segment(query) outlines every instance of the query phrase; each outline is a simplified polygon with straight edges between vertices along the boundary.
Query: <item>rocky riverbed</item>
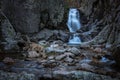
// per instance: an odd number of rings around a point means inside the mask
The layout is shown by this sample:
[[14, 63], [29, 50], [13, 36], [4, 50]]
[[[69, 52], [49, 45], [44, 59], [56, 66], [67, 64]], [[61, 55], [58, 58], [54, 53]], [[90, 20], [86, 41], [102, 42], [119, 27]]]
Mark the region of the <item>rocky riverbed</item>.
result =
[[46, 56], [47, 57], [40, 56], [38, 52], [34, 50], [32, 52], [30, 51], [22, 51], [19, 56], [20, 57], [15, 56], [19, 54], [5, 54], [1, 56], [0, 69], [0, 80], [42, 80], [119, 80], [120, 78], [120, 74], [116, 69], [116, 67], [115, 62], [110, 54], [109, 48], [108, 50], [105, 46], [106, 45], [94, 45], [90, 46], [86, 45], [69, 45], [66, 43], [61, 42], [63, 41], [53, 41], [49, 42], [45, 41], [39, 41], [39, 46], [40, 44], [43, 48], [44, 53]]

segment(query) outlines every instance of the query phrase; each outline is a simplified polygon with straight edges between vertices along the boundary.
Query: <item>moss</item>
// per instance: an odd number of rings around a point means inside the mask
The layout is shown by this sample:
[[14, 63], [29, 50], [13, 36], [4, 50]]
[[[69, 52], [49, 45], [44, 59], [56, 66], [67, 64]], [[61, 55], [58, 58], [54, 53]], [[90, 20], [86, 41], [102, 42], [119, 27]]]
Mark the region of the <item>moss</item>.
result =
[[56, 55], [58, 54], [55, 52], [51, 52], [47, 54], [47, 56]]

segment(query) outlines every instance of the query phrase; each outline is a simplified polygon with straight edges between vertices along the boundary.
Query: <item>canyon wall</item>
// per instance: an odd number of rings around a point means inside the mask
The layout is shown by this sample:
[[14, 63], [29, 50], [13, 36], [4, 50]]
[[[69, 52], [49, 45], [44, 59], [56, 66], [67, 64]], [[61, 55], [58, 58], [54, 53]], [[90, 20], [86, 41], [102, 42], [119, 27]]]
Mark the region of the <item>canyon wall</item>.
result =
[[34, 33], [40, 31], [41, 28], [46, 27], [50, 27], [48, 26], [52, 27], [57, 28], [57, 27], [63, 20], [64, 15], [64, 11], [63, 0], [2, 0], [2, 10], [5, 14], [10, 20], [16, 31], [23, 33]]

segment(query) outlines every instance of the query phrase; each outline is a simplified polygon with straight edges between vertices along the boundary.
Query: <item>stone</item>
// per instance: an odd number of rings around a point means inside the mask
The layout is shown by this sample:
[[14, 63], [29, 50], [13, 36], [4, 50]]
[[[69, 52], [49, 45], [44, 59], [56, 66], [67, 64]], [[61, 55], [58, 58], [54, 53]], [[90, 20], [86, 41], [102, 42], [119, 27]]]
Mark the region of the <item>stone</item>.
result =
[[110, 48], [111, 50], [112, 44], [108, 44], [108, 42], [105, 46], [105, 48], [109, 50]]
[[102, 49], [100, 48], [96, 48], [95, 47], [94, 52], [101, 53], [102, 51]]
[[56, 44], [63, 45], [64, 43], [64, 42], [60, 40], [56, 40], [55, 42], [54, 40], [52, 44]]
[[57, 44], [53, 44], [49, 46], [52, 48], [54, 48], [60, 46]]
[[[1, 44], [0, 42], [1, 47], [0, 48], [4, 51], [13, 51], [18, 50], [17, 44], [15, 43], [17, 43], [14, 38], [15, 38], [16, 34], [16, 33], [13, 27], [6, 16], [1, 10], [0, 12], [0, 23], [1, 21], [0, 28], [0, 40]], [[13, 49], [15, 50], [12, 50]]]
[[65, 62], [72, 63], [74, 60], [72, 58], [68, 57], [67, 56], [64, 60]]
[[12, 58], [8, 57], [7, 57], [3, 59], [3, 62], [6, 64], [10, 65], [15, 63], [15, 62]]
[[54, 58], [57, 60], [62, 60], [67, 56], [64, 54], [62, 54], [57, 56]]
[[[27, 0], [25, 1], [21, 0], [21, 2], [17, 1], [13, 2], [9, 2], [9, 0], [7, 1], [3, 1], [2, 7], [3, 5], [2, 9], [10, 20], [11, 20], [11, 23], [15, 25], [14, 26], [17, 31], [18, 32], [27, 33], [31, 33], [38, 32], [39, 28], [40, 16], [39, 10], [36, 11], [36, 9], [39, 9], [39, 6], [37, 5], [38, 3], [37, 1]], [[10, 9], [11, 9], [9, 12], [5, 10]], [[17, 6], [18, 5], [20, 6]]]
[[81, 68], [86, 70], [93, 71], [94, 69], [95, 68], [87, 63], [84, 63], [80, 64], [80, 66]]
[[[35, 1], [33, 0], [29, 0], [23, 1], [25, 0], [16, 1], [12, 2], [8, 0], [3, 0], [2, 3], [2, 9], [7, 16], [11, 21], [12, 24], [14, 24], [14, 26], [17, 31], [18, 32], [25, 33], [29, 34], [27, 33], [33, 33], [37, 32], [41, 29], [42, 29], [43, 26], [42, 25], [49, 27], [49, 25], [51, 29], [53, 27], [60, 28], [57, 26], [61, 24], [59, 23], [62, 23], [64, 16], [64, 7], [63, 0], [51, 0], [53, 1], [49, 0], [44, 0], [46, 1], [39, 0]], [[45, 6], [46, 5], [48, 6]]]
[[17, 73], [9, 72], [5, 72], [1, 70], [0, 71], [0, 80], [6, 80], [4, 79], [9, 80], [36, 80], [35, 76], [36, 75], [32, 74], [25, 72]]
[[51, 39], [49, 38], [53, 36], [53, 34], [52, 30], [46, 29], [44, 29], [42, 30], [38, 33], [32, 36], [34, 37], [31, 38], [41, 40], [43, 39], [46, 40]]
[[45, 49], [46, 53], [56, 52], [54, 53], [63, 53], [67, 50], [66, 49], [60, 48], [54, 48], [48, 47]]
[[39, 57], [41, 55], [39, 54], [35, 51], [29, 51], [28, 53], [28, 57], [31, 58]]
[[58, 79], [59, 80], [120, 80], [117, 78], [112, 78], [109, 76], [102, 75], [93, 73], [92, 72], [80, 71], [70, 71], [62, 70], [58, 70], [53, 72], [53, 77]]
[[69, 38], [69, 35], [65, 32], [67, 31], [61, 30], [59, 32], [60, 38], [63, 42], [67, 42]]
[[48, 58], [49, 60], [54, 59], [54, 56], [49, 56]]
[[46, 60], [37, 59], [37, 62], [40, 63], [46, 63], [48, 61]]
[[65, 52], [64, 54], [68, 57], [72, 57], [72, 58], [76, 56], [72, 53], [70, 52]]
[[74, 53], [72, 54], [79, 55], [81, 53], [80, 50], [75, 47], [71, 47], [73, 48], [69, 48], [68, 51], [69, 52]]
[[90, 48], [90, 45], [88, 43], [90, 42], [84, 42], [80, 44], [80, 47], [85, 48]]
[[36, 54], [37, 55], [36, 53], [38, 53], [41, 57], [46, 58], [47, 57], [44, 52], [44, 47], [40, 45], [39, 44], [34, 42], [29, 42], [31, 43], [27, 43], [29, 44], [24, 46], [26, 47], [22, 48], [27, 51], [28, 51], [28, 54], [29, 52], [32, 56], [32, 54]]
[[44, 40], [42, 40], [38, 42], [39, 44], [43, 46], [47, 46], [48, 44], [49, 43]]
[[53, 68], [59, 65], [59, 63], [54, 60], [51, 60], [47, 61], [48, 62], [41, 64], [46, 68]]
[[31, 37], [31, 39], [44, 40], [56, 40], [60, 41], [61, 40], [60, 44], [62, 41], [65, 42], [68, 40], [69, 35], [63, 30], [53, 30], [46, 28], [43, 29], [36, 34]]
[[11, 38], [11, 39], [15, 37], [16, 34], [14, 28], [13, 27], [5, 15], [2, 11], [0, 11], [1, 25], [0, 24], [1, 34], [3, 39], [7, 38]]
[[88, 63], [88, 64], [93, 61], [89, 59], [82, 59], [84, 60], [80, 60], [79, 63], [80, 64], [84, 63]]

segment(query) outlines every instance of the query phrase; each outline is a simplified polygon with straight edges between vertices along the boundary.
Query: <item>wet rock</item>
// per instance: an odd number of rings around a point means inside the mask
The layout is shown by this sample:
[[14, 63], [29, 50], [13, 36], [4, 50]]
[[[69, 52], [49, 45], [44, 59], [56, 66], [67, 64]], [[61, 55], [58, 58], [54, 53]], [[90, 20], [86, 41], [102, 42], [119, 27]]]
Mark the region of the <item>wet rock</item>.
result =
[[39, 54], [35, 51], [29, 51], [28, 53], [28, 57], [31, 58], [39, 57], [41, 55]]
[[64, 54], [62, 54], [57, 56], [54, 58], [57, 60], [62, 60], [67, 56]]
[[80, 64], [84, 63], [88, 63], [88, 64], [93, 60], [87, 59], [82, 59], [84, 60], [80, 60], [79, 63]]
[[[18, 1], [16, 1], [12, 2], [8, 0], [5, 1], [3, 0], [2, 7], [2, 9], [10, 20], [11, 20], [12, 24], [14, 24], [14, 26], [18, 32], [27, 33], [33, 33], [38, 32], [41, 28], [46, 27], [46, 26], [51, 28], [52, 30], [52, 27], [56, 28], [60, 28], [57, 26], [61, 24], [60, 23], [63, 21], [64, 15], [64, 7], [63, 0], [56, 0], [58, 1], [54, 0], [49, 0], [41, 1], [43, 0], [35, 1], [30, 0], [22, 1], [24, 0]], [[9, 10], [11, 11], [6, 11]], [[48, 6], [45, 6], [46, 5]]]
[[[0, 43], [1, 41], [0, 45], [1, 47], [0, 48], [5, 51], [10, 51], [11, 49], [12, 51], [17, 50], [18, 50], [18, 47], [16, 43], [17, 43], [14, 39], [14, 38], [16, 34], [16, 33], [13, 27], [6, 16], [1, 10], [0, 13], [0, 23], [1, 21], [0, 28]], [[15, 49], [13, 50], [12, 49], [13, 49]]]
[[89, 72], [83, 71], [64, 71], [66, 70], [62, 71], [64, 70], [61, 71], [57, 70], [59, 71], [54, 71], [53, 73], [53, 77], [54, 77], [60, 80], [120, 80], [116, 78], [111, 78], [110, 76], [106, 76], [102, 75]]
[[88, 42], [85, 42], [81, 43], [80, 47], [85, 48], [90, 48], [90, 44], [89, 46]]
[[96, 48], [95, 47], [94, 52], [101, 53], [102, 51], [102, 49], [100, 48]]
[[48, 44], [49, 43], [44, 40], [42, 40], [38, 42], [39, 44], [43, 46], [47, 46]]
[[48, 59], [50, 60], [54, 59], [54, 56], [49, 56]]
[[87, 63], [84, 63], [80, 64], [80, 66], [81, 68], [86, 70], [93, 71], [95, 67], [92, 66]]
[[112, 45], [107, 43], [105, 46], [105, 48], [109, 50], [112, 46]]
[[15, 62], [12, 58], [8, 57], [7, 57], [3, 59], [3, 62], [6, 64], [10, 65], [15, 63]]
[[56, 40], [60, 40], [64, 42], [66, 42], [68, 39], [69, 35], [63, 30], [64, 31], [60, 30], [53, 30], [45, 28], [44, 29], [37, 33], [38, 34], [32, 35], [34, 36], [30, 38], [32, 39], [36, 40], [34, 39], [40, 40], [44, 40], [42, 39], [47, 40], [51, 40], [55, 41]]
[[52, 44], [56, 44], [63, 45], [64, 43], [64, 42], [60, 40], [56, 40], [55, 42], [54, 40]]
[[1, 25], [0, 26], [1, 36], [3, 39], [8, 38], [12, 39], [13, 38], [15, 37], [16, 33], [13, 27], [4, 13], [0, 10], [0, 17]]
[[57, 38], [58, 39], [64, 42], [67, 42], [69, 38], [69, 35], [65, 32], [67, 31], [61, 30], [54, 30], [54, 34]]
[[48, 47], [45, 49], [46, 53], [56, 52], [54, 53], [63, 53], [67, 50], [63, 48], [56, 48]]
[[54, 44], [50, 45], [50, 47], [55, 48], [55, 47], [59, 47], [59, 45], [57, 44]]
[[51, 38], [53, 34], [52, 30], [47, 29], [43, 29], [43, 30], [39, 32], [39, 33], [34, 35], [32, 38], [35, 39], [40, 40], [45, 39], [46, 40], [50, 39], [50, 36]]
[[18, 73], [8, 72], [0, 71], [0, 80], [36, 80], [37, 78], [36, 79], [34, 74], [30, 74], [25, 72]]
[[[18, 2], [20, 1], [16, 1], [13, 3], [14, 2], [9, 2], [9, 0], [7, 1], [3, 1], [3, 2], [2, 6], [5, 6], [3, 7], [2, 8], [5, 13], [10, 20], [11, 20], [12, 24], [14, 24], [14, 26], [17, 31], [17, 32], [28, 33], [33, 33], [38, 31], [39, 29], [39, 25], [40, 19], [39, 10], [36, 11], [34, 10], [39, 8], [39, 6], [37, 4], [39, 3], [35, 1], [26, 0], [28, 1], [24, 1]], [[9, 12], [5, 10], [7, 9], [11, 9]], [[18, 5], [20, 6], [15, 6]], [[14, 8], [14, 12], [13, 10]], [[11, 15], [13, 16], [10, 16]]]
[[76, 55], [79, 55], [80, 54], [80, 50], [75, 47], [71, 47], [73, 48], [69, 48], [68, 51]]
[[46, 60], [45, 60], [37, 59], [38, 64], [39, 63], [44, 63], [48, 61]]
[[48, 61], [44, 63], [41, 64], [46, 68], [53, 68], [59, 65], [59, 63], [54, 60], [49, 60], [51, 61]]
[[70, 52], [65, 52], [64, 54], [68, 57], [73, 57], [71, 58], [75, 57], [75, 54], [74, 54]]
[[74, 60], [72, 58], [68, 57], [67, 56], [64, 60], [65, 62], [72, 63]]

